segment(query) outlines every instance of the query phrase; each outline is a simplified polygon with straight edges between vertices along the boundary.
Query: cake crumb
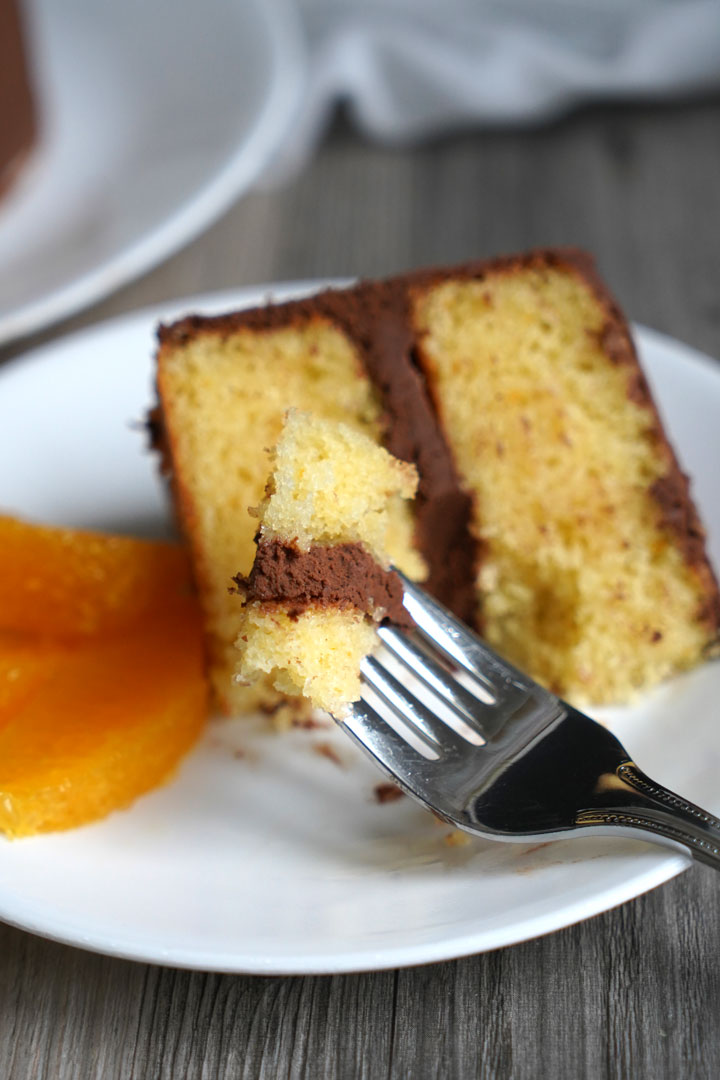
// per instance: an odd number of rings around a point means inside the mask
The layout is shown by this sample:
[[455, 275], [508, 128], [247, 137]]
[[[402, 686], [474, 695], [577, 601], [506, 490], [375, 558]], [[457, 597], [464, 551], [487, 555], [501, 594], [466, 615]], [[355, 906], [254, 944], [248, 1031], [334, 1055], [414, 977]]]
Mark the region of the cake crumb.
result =
[[391, 782], [385, 782], [375, 785], [373, 790], [375, 801], [380, 804], [394, 802], [405, 796], [404, 793], [398, 786]]
[[291, 727], [304, 730], [326, 730], [332, 727], [333, 722], [329, 720], [322, 720], [312, 715], [304, 716], [300, 715], [294, 717], [291, 722]]
[[313, 750], [319, 755], [327, 758], [340, 767], [344, 767], [344, 763], [339, 755], [333, 747], [328, 742], [318, 742], [313, 745]]
[[453, 831], [445, 835], [444, 840], [445, 844], [450, 847], [459, 847], [468, 845], [470, 842], [470, 838], [468, 834], [460, 830], [453, 830]]
[[301, 699], [289, 699], [285, 698], [271, 705], [261, 706], [261, 710], [270, 718], [273, 728], [279, 732], [285, 732], [296, 726], [301, 726], [303, 720], [310, 717], [310, 712], [307, 702]]

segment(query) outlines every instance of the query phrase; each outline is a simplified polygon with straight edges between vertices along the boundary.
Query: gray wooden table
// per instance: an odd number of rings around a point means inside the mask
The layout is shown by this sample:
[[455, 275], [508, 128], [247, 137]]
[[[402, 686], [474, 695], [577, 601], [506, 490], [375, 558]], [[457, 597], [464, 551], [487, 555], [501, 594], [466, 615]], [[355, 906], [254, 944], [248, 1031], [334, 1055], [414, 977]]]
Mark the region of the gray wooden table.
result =
[[[336, 977], [254, 978], [173, 971], [94, 956], [0, 926], [0, 1080], [114, 1078], [308, 1078], [417, 1080], [480, 1077], [506, 1080], [631, 1078], [716, 1080], [720, 1073], [720, 879], [698, 867], [647, 896], [576, 927], [499, 952], [417, 969]], [[334, 275], [379, 275], [409, 267], [549, 244], [578, 243], [592, 250], [630, 316], [720, 356], [720, 102], [664, 108], [589, 112], [540, 132], [473, 134], [402, 152], [367, 146], [339, 127], [301, 177], [282, 190], [257, 193], [243, 200], [213, 229], [159, 269], [80, 316], [31, 340], [0, 351], [0, 360], [79, 326], [155, 301], [243, 284]]]

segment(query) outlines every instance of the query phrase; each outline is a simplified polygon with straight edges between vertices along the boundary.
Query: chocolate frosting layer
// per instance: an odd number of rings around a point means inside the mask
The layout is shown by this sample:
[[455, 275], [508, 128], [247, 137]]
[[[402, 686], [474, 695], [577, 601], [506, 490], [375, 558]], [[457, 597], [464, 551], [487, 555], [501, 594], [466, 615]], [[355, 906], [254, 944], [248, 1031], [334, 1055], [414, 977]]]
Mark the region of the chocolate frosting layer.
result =
[[401, 582], [396, 572], [383, 570], [360, 543], [348, 543], [331, 546], [314, 545], [305, 551], [296, 546], [277, 539], [259, 542], [253, 567], [248, 578], [238, 574], [234, 580], [248, 602], [258, 601], [265, 604], [281, 603], [292, 617], [309, 608], [351, 607], [376, 618], [385, 619], [402, 626], [411, 626], [411, 621], [402, 603], [403, 591]]

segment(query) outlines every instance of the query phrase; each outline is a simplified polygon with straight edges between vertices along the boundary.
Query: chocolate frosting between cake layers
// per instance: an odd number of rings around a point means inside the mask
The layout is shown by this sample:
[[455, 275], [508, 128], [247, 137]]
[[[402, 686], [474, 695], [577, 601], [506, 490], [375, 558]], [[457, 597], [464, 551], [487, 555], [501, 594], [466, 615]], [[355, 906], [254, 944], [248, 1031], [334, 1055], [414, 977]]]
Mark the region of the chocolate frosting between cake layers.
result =
[[313, 545], [307, 551], [278, 539], [259, 542], [253, 567], [248, 578], [238, 574], [234, 580], [248, 602], [258, 601], [265, 604], [280, 603], [292, 617], [309, 608], [351, 607], [370, 615], [391, 621], [397, 625], [410, 626], [411, 621], [402, 603], [403, 589], [398, 574], [380, 567], [360, 543], [347, 543], [330, 546]]
[[336, 323], [340, 324], [360, 349], [367, 373], [381, 395], [384, 406], [385, 446], [392, 455], [416, 465], [420, 478], [414, 510], [416, 542], [430, 570], [425, 585], [430, 592], [465, 621], [471, 623], [475, 620], [477, 602], [474, 584], [478, 548], [470, 532], [472, 501], [470, 495], [462, 490], [452, 455], [433, 407], [425, 381], [414, 354], [414, 335], [409, 310], [406, 278], [397, 278], [383, 283], [365, 282], [349, 293], [327, 292], [318, 298]]

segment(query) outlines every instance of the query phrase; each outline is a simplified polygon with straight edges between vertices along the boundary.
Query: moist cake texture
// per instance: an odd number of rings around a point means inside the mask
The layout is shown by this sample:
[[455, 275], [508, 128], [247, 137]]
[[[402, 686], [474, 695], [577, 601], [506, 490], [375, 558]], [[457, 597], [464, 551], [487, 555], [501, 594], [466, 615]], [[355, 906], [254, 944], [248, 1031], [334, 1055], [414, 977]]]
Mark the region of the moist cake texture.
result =
[[342, 424], [291, 412], [274, 453], [274, 463], [265, 498], [258, 510], [257, 552], [250, 575], [234, 578], [244, 602], [236, 646], [239, 652], [239, 679], [251, 682], [264, 675], [279, 693], [307, 698], [313, 705], [339, 716], [360, 694], [360, 662], [376, 645], [375, 627], [386, 619], [406, 624], [400, 580], [390, 567], [387, 552], [398, 520], [397, 505], [413, 497], [418, 483], [414, 466], [397, 460], [367, 437]]
[[624, 318], [584, 253], [553, 249], [409, 275], [225, 316], [188, 318], [161, 330], [158, 369], [159, 409], [154, 417], [183, 525], [190, 539], [206, 613], [214, 685], [228, 709], [244, 708], [251, 700], [230, 686], [237, 622], [226, 585], [234, 573], [248, 574], [253, 560], [253, 525], [244, 508], [259, 503], [267, 469], [261, 448], [275, 444], [288, 406], [309, 410], [326, 419], [343, 421], [419, 469], [413, 536], [399, 519], [393, 561], [417, 575], [421, 556], [428, 590], [478, 628], [501, 653], [550, 688], [577, 703], [621, 701], [716, 651], [720, 626], [720, 599], [687, 483], [662, 427]]

